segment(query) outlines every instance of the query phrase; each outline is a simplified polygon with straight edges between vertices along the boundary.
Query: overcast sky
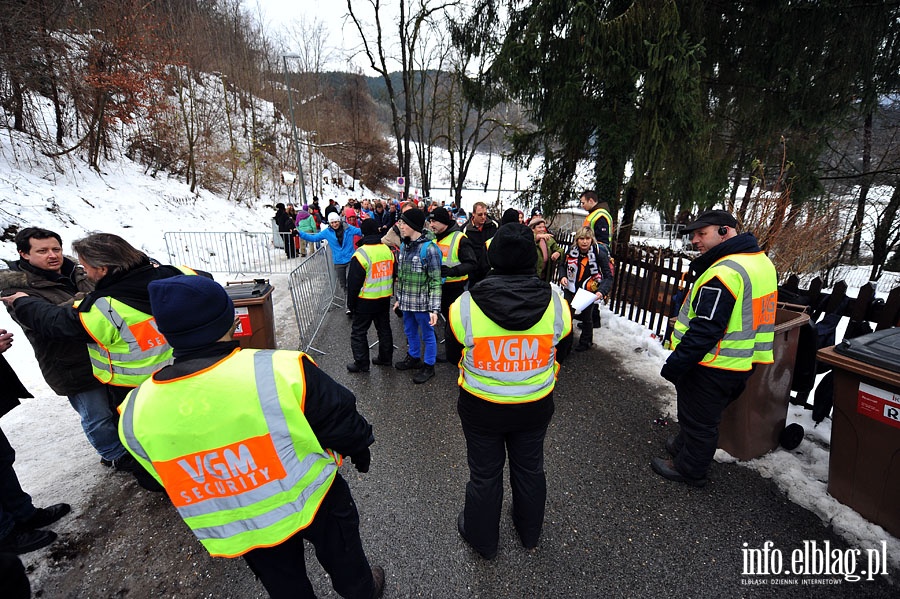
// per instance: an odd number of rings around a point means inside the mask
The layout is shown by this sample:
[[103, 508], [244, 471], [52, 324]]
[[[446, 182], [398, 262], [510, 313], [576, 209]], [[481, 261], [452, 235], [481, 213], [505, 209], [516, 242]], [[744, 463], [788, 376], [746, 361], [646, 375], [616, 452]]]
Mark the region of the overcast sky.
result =
[[[367, 63], [360, 55], [350, 60], [353, 51], [360, 46], [360, 39], [353, 22], [344, 18], [348, 14], [346, 0], [242, 0], [247, 10], [259, 18], [267, 31], [280, 37], [289, 32], [297, 31], [302, 20], [309, 24], [319, 22], [325, 27], [332, 57], [328, 64], [328, 68], [339, 70], [348, 70], [355, 66], [363, 69], [363, 75], [374, 75]], [[367, 2], [356, 2], [353, 7], [360, 11], [359, 18], [365, 22], [371, 13], [371, 5]], [[387, 32], [390, 21], [384, 18], [392, 13], [389, 11], [381, 18]], [[296, 50], [288, 42], [290, 52]]]

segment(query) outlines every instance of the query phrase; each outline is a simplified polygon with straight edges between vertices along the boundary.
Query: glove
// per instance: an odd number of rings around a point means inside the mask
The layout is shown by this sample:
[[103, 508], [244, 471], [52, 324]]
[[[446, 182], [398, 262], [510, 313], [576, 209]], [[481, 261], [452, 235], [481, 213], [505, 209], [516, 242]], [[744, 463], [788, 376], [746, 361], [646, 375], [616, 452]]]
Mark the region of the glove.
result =
[[676, 368], [667, 362], [666, 362], [662, 368], [660, 374], [663, 378], [672, 383], [676, 385], [682, 373]]
[[357, 471], [361, 473], [367, 473], [369, 470], [371, 459], [371, 454], [369, 448], [366, 448], [349, 457]]

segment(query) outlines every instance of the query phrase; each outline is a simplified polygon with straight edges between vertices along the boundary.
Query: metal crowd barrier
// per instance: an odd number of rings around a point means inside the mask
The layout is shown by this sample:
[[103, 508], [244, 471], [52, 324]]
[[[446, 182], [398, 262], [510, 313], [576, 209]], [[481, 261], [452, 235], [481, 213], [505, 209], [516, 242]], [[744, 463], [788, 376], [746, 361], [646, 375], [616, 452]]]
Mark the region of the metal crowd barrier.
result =
[[332, 265], [332, 259], [327, 243], [323, 245], [289, 274], [289, 286], [300, 338], [300, 349], [306, 352], [315, 351], [321, 354], [325, 353], [312, 345], [331, 307], [335, 303], [337, 282]]
[[164, 237], [168, 255], [168, 262], [172, 264], [185, 265], [210, 272], [222, 272], [232, 274], [289, 274], [303, 258], [288, 259], [283, 249], [275, 248], [273, 232], [165, 232]]

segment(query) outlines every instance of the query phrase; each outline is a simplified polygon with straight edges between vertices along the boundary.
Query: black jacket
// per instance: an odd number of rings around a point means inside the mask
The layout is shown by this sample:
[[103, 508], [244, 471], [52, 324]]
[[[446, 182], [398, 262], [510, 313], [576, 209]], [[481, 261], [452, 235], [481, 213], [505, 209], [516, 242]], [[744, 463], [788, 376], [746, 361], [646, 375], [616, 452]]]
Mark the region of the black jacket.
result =
[[[718, 290], [716, 294], [707, 294], [710, 298], [715, 297], [715, 302], [709, 301], [708, 311], [703, 309], [704, 295], [698, 290], [695, 301], [695, 313], [710, 313], [708, 317], [691, 319], [690, 325], [675, 350], [668, 358], [663, 368], [663, 376], [673, 382], [701, 361], [706, 354], [716, 345], [723, 336], [734, 307], [736, 299], [728, 288], [716, 277], [702, 285], [703, 289]], [[721, 243], [693, 260], [690, 267], [691, 280], [695, 281], [715, 262], [724, 257], [735, 254], [756, 253], [761, 251], [754, 236], [749, 233], [743, 233]], [[728, 376], [728, 371], [719, 370], [724, 376]], [[739, 373], [734, 376], [746, 376], [746, 373]], [[687, 299], [691, 295], [689, 289]]]
[[[350, 311], [369, 314], [390, 311], [391, 296], [377, 299], [365, 299], [359, 298], [359, 294], [364, 284], [366, 272], [359, 260], [351, 259], [348, 266], [347, 283], [347, 306]], [[365, 236], [359, 242], [360, 246], [381, 244], [381, 232]]]
[[[13, 319], [20, 324], [33, 349], [44, 379], [57, 395], [69, 396], [95, 388], [102, 385], [93, 375], [87, 348], [83, 341], [74, 339], [61, 339], [43, 335], [22, 322], [16, 308], [21, 305], [18, 301], [8, 309]], [[39, 269], [22, 260], [8, 261], [9, 269], [0, 271], [0, 288], [9, 293], [24, 292], [49, 306], [60, 306], [72, 313], [71, 304], [75, 298], [93, 290], [95, 285], [88, 280], [83, 270], [68, 258], [64, 258], [60, 273]]]
[[[485, 279], [470, 289], [471, 297], [486, 316], [498, 325], [508, 330], [526, 330], [539, 322], [552, 298], [552, 290], [549, 284], [532, 275], [507, 275], [489, 274]], [[546, 421], [554, 412], [553, 393], [537, 401], [519, 404], [499, 404], [483, 400], [460, 388], [457, 408], [461, 416], [471, 422], [478, 422], [486, 428], [499, 427], [514, 422], [528, 423]], [[556, 348], [556, 360], [562, 363], [568, 355], [572, 345], [571, 333], [560, 340]], [[446, 340], [449, 354], [453, 344], [457, 352], [462, 352], [462, 344], [450, 334]]]
[[498, 229], [497, 225], [492, 219], [488, 218], [480, 230], [473, 225], [470, 217], [464, 229], [466, 236], [471, 242], [476, 254], [478, 261], [478, 268], [475, 274], [477, 278], [482, 278], [491, 269], [487, 257], [486, 242], [494, 236]]

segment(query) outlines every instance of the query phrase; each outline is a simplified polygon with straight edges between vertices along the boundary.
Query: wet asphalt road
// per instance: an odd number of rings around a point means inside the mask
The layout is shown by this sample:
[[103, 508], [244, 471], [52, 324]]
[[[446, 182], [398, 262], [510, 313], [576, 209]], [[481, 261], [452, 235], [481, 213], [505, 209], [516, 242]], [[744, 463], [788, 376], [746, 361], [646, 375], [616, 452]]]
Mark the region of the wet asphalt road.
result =
[[[324, 370], [356, 393], [359, 409], [375, 427], [371, 472], [362, 476], [350, 467], [343, 468], [359, 507], [363, 542], [372, 563], [384, 565], [387, 576], [386, 597], [506, 598], [693, 597], [898, 597], [899, 590], [880, 579], [836, 585], [776, 586], [772, 577], [763, 577], [769, 584], [750, 587], [742, 573], [742, 543], [757, 549], [769, 540], [787, 556], [809, 539], [843, 549], [848, 547], [815, 515], [790, 502], [772, 482], [737, 464], [713, 464], [708, 487], [697, 490], [663, 480], [648, 469], [651, 457], [664, 454], [664, 440], [678, 425], [660, 425], [659, 390], [628, 374], [610, 355], [600, 349], [572, 354], [561, 370], [555, 394], [556, 412], [546, 440], [545, 457], [548, 485], [546, 521], [540, 547], [530, 552], [520, 546], [511, 522], [507, 474], [499, 554], [491, 563], [482, 559], [459, 538], [455, 524], [468, 476], [464, 441], [456, 410], [456, 367], [438, 363], [436, 377], [423, 385], [411, 384], [412, 374], [374, 365], [368, 374], [349, 374], [349, 322], [339, 310], [332, 311], [314, 345], [327, 354], [313, 356]], [[406, 346], [399, 319], [393, 319], [397, 360], [403, 357]], [[310, 564], [311, 575], [320, 567]]]
[[[677, 426], [654, 423], [661, 415], [659, 396], [662, 390], [632, 376], [602, 348], [571, 355], [561, 370], [555, 395], [556, 412], [546, 438], [545, 463], [548, 481], [548, 501], [543, 536], [537, 550], [522, 549], [512, 525], [507, 481], [498, 557], [486, 562], [462, 541], [456, 532], [456, 516], [462, 507], [467, 471], [464, 440], [456, 411], [456, 367], [438, 363], [436, 377], [422, 386], [411, 383], [412, 373], [374, 366], [369, 374], [348, 374], [350, 322], [337, 308], [328, 317], [313, 345], [326, 353], [312, 355], [322, 369], [356, 393], [359, 409], [375, 427], [371, 471], [359, 475], [348, 461], [341, 469], [351, 488], [360, 512], [362, 541], [371, 562], [385, 567], [387, 598], [492, 599], [678, 597], [898, 597], [900, 592], [884, 579], [832, 585], [774, 586], [779, 577], [756, 577], [768, 584], [750, 587], [742, 573], [742, 544], [758, 549], [768, 540], [787, 557], [807, 540], [844, 550], [848, 548], [818, 517], [790, 502], [771, 481], [740, 465], [714, 463], [707, 488], [695, 489], [666, 481], [649, 471], [650, 458], [664, 453], [664, 440]], [[59, 528], [61, 539], [53, 548], [28, 556], [35, 595], [44, 599], [116, 597], [230, 598], [245, 599], [267, 596], [242, 560], [213, 559], [202, 549], [164, 496], [143, 492], [125, 475], [109, 474], [109, 483], [99, 486]], [[320, 597], [337, 597], [309, 545], [306, 562], [314, 588]], [[285, 349], [298, 346], [292, 314], [279, 315], [278, 344]], [[406, 346], [399, 320], [392, 317], [397, 359], [402, 359]]]

